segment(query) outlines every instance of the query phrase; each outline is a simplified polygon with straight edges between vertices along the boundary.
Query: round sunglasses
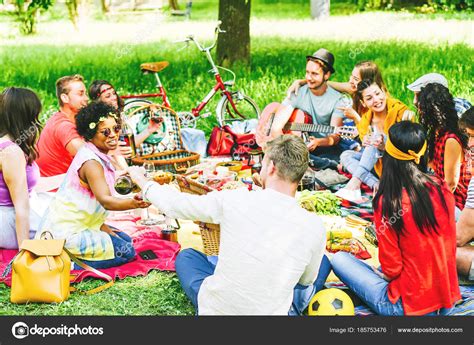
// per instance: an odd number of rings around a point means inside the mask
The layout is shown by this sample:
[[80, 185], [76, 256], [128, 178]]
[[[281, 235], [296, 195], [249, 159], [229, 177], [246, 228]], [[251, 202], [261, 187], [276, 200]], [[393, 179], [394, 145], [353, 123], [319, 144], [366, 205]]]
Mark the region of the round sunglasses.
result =
[[120, 132], [121, 128], [121, 126], [119, 125], [117, 125], [112, 128], [106, 128], [100, 131], [104, 136], [109, 137], [111, 135], [112, 131], [113, 130], [115, 134], [118, 134]]

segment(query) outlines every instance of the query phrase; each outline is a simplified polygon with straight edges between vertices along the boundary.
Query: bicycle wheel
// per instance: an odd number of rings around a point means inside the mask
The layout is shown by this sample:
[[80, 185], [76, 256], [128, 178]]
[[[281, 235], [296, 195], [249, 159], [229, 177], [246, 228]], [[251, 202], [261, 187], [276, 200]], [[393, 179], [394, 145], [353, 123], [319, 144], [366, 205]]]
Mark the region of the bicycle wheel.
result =
[[235, 105], [235, 110], [227, 97], [223, 96], [223, 101], [217, 112], [217, 119], [220, 126], [223, 126], [227, 124], [230, 124], [235, 121], [241, 121], [253, 119], [258, 119], [260, 115], [260, 111], [255, 101], [250, 98], [239, 91], [234, 91], [236, 92], [232, 92], [232, 99]]
[[130, 112], [131, 113], [138, 108], [151, 104], [152, 104], [152, 102], [148, 100], [140, 99], [129, 99], [125, 101], [125, 102], [123, 111], [126, 116], [129, 116]]

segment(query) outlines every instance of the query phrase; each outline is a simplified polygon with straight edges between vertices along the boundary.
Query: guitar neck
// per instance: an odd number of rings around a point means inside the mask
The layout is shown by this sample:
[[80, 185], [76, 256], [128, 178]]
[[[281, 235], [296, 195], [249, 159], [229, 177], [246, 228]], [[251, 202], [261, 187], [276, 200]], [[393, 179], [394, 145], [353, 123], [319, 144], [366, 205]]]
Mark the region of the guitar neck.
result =
[[335, 133], [336, 129], [337, 128], [333, 126], [319, 125], [315, 124], [295, 123], [288, 123], [284, 126], [284, 130], [288, 130], [302, 132], [306, 132], [327, 133]]

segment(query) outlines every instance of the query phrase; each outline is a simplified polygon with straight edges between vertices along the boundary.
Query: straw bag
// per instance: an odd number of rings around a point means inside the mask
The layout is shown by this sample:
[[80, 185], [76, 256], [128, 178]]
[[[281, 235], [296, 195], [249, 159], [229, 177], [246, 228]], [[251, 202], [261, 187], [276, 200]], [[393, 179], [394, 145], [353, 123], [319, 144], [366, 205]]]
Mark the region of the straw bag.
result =
[[138, 165], [142, 165], [146, 162], [153, 163], [157, 169], [174, 173], [184, 173], [190, 167], [199, 163], [200, 157], [198, 153], [192, 152], [185, 150], [182, 142], [180, 125], [178, 115], [171, 109], [155, 104], [151, 104], [137, 109], [130, 114], [132, 119], [138, 117], [142, 124], [144, 118], [149, 118], [157, 116], [163, 118], [160, 135], [165, 135], [158, 143], [152, 144], [145, 142], [140, 145], [137, 149], [138, 156], [132, 159], [133, 164]]
[[[81, 262], [71, 253], [64, 246], [66, 240], [45, 239], [44, 233], [41, 240], [24, 240], [20, 247], [20, 251], [11, 262], [12, 275], [11, 294], [10, 298], [11, 302], [20, 304], [29, 302], [58, 303], [68, 299], [71, 291], [76, 291], [75, 287], [70, 287], [70, 278], [71, 260], [81, 267], [92, 272], [105, 279], [107, 283], [94, 289], [87, 291], [77, 291], [83, 294], [92, 294], [103, 290], [109, 287], [114, 283], [111, 277]], [[8, 267], [4, 274], [8, 273]]]

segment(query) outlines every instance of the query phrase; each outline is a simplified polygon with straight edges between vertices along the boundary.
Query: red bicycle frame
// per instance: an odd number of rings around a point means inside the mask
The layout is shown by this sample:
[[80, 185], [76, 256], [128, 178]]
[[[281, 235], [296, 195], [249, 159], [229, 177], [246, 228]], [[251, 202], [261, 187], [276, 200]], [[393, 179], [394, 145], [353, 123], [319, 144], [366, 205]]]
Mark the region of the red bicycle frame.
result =
[[156, 72], [152, 74], [154, 74], [157, 81], [157, 83], [156, 87], [158, 88], [159, 92], [160, 93], [139, 94], [133, 94], [121, 96], [122, 99], [143, 98], [161, 98], [162, 100], [162, 105], [168, 108], [172, 108], [169, 101], [165, 90], [161, 83], [161, 81], [158, 75]]

